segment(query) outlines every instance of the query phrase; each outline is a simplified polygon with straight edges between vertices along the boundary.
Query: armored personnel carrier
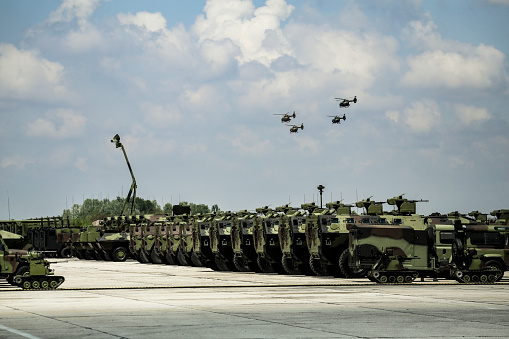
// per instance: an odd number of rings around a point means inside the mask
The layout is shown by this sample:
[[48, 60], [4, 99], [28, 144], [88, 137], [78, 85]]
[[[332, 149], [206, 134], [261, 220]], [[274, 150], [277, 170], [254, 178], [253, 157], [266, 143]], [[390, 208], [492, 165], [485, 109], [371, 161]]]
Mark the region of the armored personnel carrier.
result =
[[289, 274], [313, 274], [309, 265], [309, 254], [306, 237], [306, 221], [307, 213], [306, 211], [293, 208], [288, 205], [284, 205], [276, 208], [276, 211], [283, 213], [280, 224], [279, 231], [280, 244], [282, 253], [282, 268]]
[[282, 253], [279, 241], [279, 236], [280, 214], [277, 212], [267, 207], [257, 208], [256, 211], [259, 214], [253, 231], [254, 245], [257, 256], [257, 262], [261, 271], [265, 273], [275, 273], [286, 274], [282, 266]]
[[241, 272], [251, 271], [260, 273], [261, 271], [257, 263], [257, 254], [254, 245], [254, 239], [253, 235], [255, 227], [258, 220], [256, 213], [245, 210], [237, 213], [233, 219], [230, 234], [231, 232], [231, 237], [232, 249], [234, 253], [233, 261], [237, 270]]

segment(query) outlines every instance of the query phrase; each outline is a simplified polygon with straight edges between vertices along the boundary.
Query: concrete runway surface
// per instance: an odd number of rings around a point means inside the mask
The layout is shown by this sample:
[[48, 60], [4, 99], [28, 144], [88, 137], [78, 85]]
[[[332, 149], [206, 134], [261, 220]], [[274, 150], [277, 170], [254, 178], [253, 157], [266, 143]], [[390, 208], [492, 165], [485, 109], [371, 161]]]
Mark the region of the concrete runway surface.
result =
[[62, 275], [67, 279], [56, 291], [24, 291], [0, 281], [0, 338], [261, 338], [509, 338], [509, 277], [494, 285], [463, 285], [447, 280], [417, 282], [411, 285], [378, 285], [366, 279], [340, 279], [329, 277], [288, 276], [273, 274], [218, 272], [205, 268], [143, 264], [133, 261], [119, 263], [72, 259], [50, 259], [57, 275]]

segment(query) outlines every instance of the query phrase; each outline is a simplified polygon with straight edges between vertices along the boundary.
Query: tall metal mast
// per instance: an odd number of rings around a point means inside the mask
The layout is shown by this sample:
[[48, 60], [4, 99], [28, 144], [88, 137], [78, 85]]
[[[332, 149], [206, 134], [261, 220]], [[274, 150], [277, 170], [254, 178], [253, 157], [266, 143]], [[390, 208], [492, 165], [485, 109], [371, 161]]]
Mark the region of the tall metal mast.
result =
[[120, 141], [120, 137], [117, 133], [110, 142], [115, 142], [116, 148], [122, 148], [123, 153], [125, 157], [130, 173], [132, 177], [132, 184], [127, 196], [126, 200], [124, 202], [120, 216], [122, 216], [126, 207], [126, 206], [130, 199], [132, 193], [131, 213], [133, 213], [135, 204], [136, 193], [136, 189], [137, 187], [135, 178], [124, 147]]

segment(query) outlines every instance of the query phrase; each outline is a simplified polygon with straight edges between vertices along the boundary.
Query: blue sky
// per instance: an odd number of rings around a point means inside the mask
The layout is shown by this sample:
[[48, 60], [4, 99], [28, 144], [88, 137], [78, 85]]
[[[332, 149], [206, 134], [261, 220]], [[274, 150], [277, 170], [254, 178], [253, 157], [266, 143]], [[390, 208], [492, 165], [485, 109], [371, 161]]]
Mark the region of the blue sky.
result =
[[[138, 196], [163, 203], [184, 201], [218, 205], [223, 210], [253, 209], [265, 205], [277, 206], [290, 202], [295, 206], [317, 199], [317, 185], [325, 185], [324, 201], [339, 200], [349, 203], [371, 196], [379, 202], [404, 192], [409, 199], [429, 199], [417, 209], [421, 213], [481, 210], [485, 212], [508, 207], [509, 173], [509, 82], [507, 56], [509, 52], [509, 0], [425, 1], [230, 0], [188, 1], [127, 1], [72, 0], [60, 1], [4, 1], [0, 2], [0, 219], [17, 219], [61, 214], [63, 209], [88, 198], [111, 198], [127, 194], [131, 179], [122, 154], [109, 140], [118, 132], [127, 151], [138, 185]], [[306, 127], [293, 135], [274, 113], [297, 112], [295, 123]], [[355, 96], [360, 100], [348, 108], [339, 108], [334, 98]], [[348, 117], [339, 125], [332, 125], [328, 114]]]

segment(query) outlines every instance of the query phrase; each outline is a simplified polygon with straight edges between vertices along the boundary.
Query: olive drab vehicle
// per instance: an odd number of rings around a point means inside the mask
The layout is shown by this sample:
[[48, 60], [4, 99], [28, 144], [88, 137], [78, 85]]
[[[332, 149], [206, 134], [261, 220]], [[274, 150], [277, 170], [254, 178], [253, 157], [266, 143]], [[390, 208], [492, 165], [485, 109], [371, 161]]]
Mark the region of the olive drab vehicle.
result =
[[282, 268], [289, 274], [306, 274], [310, 275], [313, 274], [309, 266], [309, 254], [306, 237], [306, 219], [307, 215], [306, 211], [293, 208], [288, 205], [284, 205], [276, 208], [276, 211], [282, 212], [281, 220], [279, 230], [279, 236], [282, 255]]
[[32, 246], [22, 236], [2, 230], [0, 232], [0, 277], [5, 278], [12, 285], [20, 287], [24, 289], [43, 290], [55, 289], [63, 283], [65, 278], [61, 276], [55, 276], [54, 271], [50, 268], [50, 264], [47, 260], [43, 259], [43, 254], [39, 252], [27, 251]]
[[177, 216], [178, 221], [179, 237], [179, 246], [177, 255], [177, 259], [180, 264], [186, 266], [203, 266], [203, 265], [197, 256], [193, 251], [193, 220], [189, 213], [185, 214], [181, 214]]
[[72, 251], [68, 245], [70, 234], [80, 230], [69, 223], [69, 218], [58, 217], [48, 217], [24, 220], [8, 220], [0, 221], [0, 229], [23, 236], [32, 244], [34, 250], [44, 253], [45, 256], [68, 258], [72, 255]]
[[103, 228], [100, 237], [97, 238], [97, 245], [104, 259], [119, 262], [125, 261], [129, 256], [129, 227], [126, 216], [115, 216], [103, 218]]
[[215, 261], [215, 255], [212, 251], [210, 241], [211, 243], [210, 234], [210, 229], [216, 214], [214, 213], [210, 213], [203, 215], [199, 214], [194, 216], [193, 225], [192, 240], [194, 257], [196, 257], [203, 266], [210, 268], [214, 270], [218, 270]]
[[214, 255], [214, 261], [218, 269], [222, 271], [237, 271], [236, 267], [233, 260], [234, 256], [231, 239], [231, 234], [232, 220], [234, 216], [232, 212], [224, 212], [216, 215], [211, 224], [209, 232], [211, 250]]
[[279, 236], [280, 214], [277, 212], [267, 207], [257, 208], [256, 211], [259, 214], [256, 220], [253, 234], [255, 250], [257, 254], [257, 262], [260, 269], [263, 273], [275, 273], [286, 274], [282, 266], [282, 253], [279, 241]]
[[[401, 225], [355, 225], [350, 230], [350, 250], [351, 256], [350, 267], [367, 269], [369, 279], [381, 283], [411, 283], [416, 277], [451, 277], [461, 283], [488, 283], [500, 280], [504, 273], [504, 269], [500, 267], [499, 262], [505, 260], [499, 256], [504, 254], [509, 230], [504, 227], [490, 229], [488, 225], [476, 224], [464, 224], [458, 219], [452, 224], [441, 225], [437, 224], [427, 225], [425, 229]], [[489, 247], [491, 249], [482, 252]]]
[[231, 241], [234, 254], [233, 262], [237, 270], [241, 272], [251, 271], [260, 273], [261, 271], [257, 262], [258, 255], [254, 246], [254, 229], [257, 222], [258, 221], [256, 213], [245, 210], [237, 213], [233, 219], [230, 234], [231, 232]]

